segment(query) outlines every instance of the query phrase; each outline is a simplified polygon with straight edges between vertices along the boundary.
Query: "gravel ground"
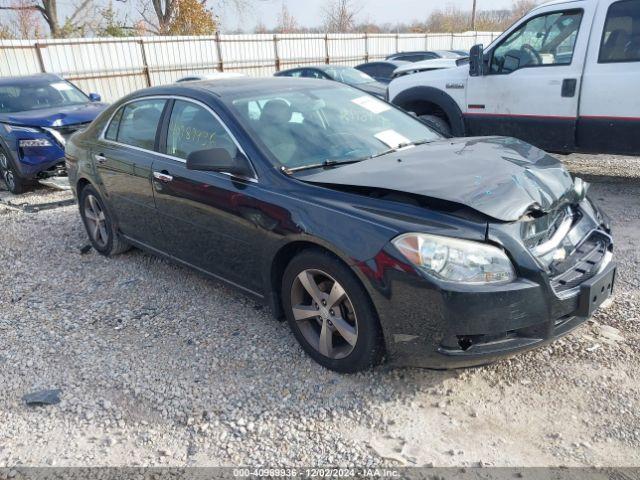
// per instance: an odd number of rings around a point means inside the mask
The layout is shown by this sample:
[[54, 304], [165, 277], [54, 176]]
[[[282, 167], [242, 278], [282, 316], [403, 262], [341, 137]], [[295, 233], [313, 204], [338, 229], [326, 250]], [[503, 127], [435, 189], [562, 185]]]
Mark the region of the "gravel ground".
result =
[[[613, 303], [572, 334], [545, 348], [486, 367], [449, 372], [381, 367], [364, 374], [344, 376], [322, 369], [303, 354], [287, 327], [247, 297], [195, 273], [135, 250], [109, 260], [81, 249], [87, 242], [75, 205], [64, 205], [70, 194], [42, 188], [19, 198], [0, 191], [0, 283], [3, 292], [0, 302], [0, 465], [116, 466], [185, 465], [391, 466], [402, 465], [468, 466], [487, 465], [514, 466], [578, 465], [640, 466], [640, 354], [636, 347], [640, 339], [640, 159], [574, 155], [563, 158], [573, 171], [590, 176], [592, 194], [612, 218], [617, 242], [618, 284]], [[60, 389], [60, 404], [27, 408], [21, 396], [40, 389]]]

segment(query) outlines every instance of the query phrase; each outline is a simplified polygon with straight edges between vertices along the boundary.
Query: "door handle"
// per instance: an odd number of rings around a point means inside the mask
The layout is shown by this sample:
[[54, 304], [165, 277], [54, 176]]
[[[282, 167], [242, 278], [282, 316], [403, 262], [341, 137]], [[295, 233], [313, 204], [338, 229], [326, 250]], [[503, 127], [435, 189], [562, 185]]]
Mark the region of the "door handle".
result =
[[101, 154], [95, 154], [94, 157], [96, 161], [100, 164], [104, 164], [107, 160], [107, 158]]
[[173, 180], [173, 176], [163, 172], [158, 172], [154, 171], [153, 173], [153, 177], [158, 180], [165, 183], [170, 182]]

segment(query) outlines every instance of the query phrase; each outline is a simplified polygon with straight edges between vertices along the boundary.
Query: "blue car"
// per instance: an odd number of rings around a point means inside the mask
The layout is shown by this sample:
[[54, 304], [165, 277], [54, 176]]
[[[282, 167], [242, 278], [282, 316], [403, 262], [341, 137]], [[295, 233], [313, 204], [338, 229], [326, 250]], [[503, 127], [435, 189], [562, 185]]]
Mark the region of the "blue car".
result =
[[22, 193], [29, 184], [35, 180], [64, 174], [64, 152], [66, 140], [74, 133], [86, 127], [100, 113], [106, 108], [107, 104], [100, 102], [100, 96], [96, 94], [87, 95], [71, 83], [56, 75], [44, 74], [31, 76], [0, 78], [0, 173], [9, 191], [16, 194]]

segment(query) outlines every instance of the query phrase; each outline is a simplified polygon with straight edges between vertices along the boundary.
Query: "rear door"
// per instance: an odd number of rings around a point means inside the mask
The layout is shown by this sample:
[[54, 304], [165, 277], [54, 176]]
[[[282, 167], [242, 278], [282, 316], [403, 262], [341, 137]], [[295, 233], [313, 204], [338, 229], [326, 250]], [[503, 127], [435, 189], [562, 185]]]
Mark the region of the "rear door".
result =
[[594, 23], [594, 27], [586, 64], [580, 102], [580, 111], [578, 125], [578, 146], [580, 150], [605, 153], [636, 154], [640, 153], [640, 97], [639, 93], [640, 79], [640, 0], [620, 0], [618, 1], [600, 2]]
[[467, 88], [467, 104], [464, 112], [469, 132], [473, 135], [489, 135], [496, 134], [516, 137], [548, 150], [561, 151], [574, 149], [580, 83], [593, 10], [595, 2], [571, 2], [569, 8], [556, 5], [538, 9], [513, 28], [486, 53], [489, 58], [488, 72], [483, 76], [469, 77]]
[[92, 153], [94, 157], [97, 172], [104, 191], [118, 221], [119, 228], [124, 234], [142, 242], [151, 244], [158, 239], [159, 228], [151, 185], [151, 166], [157, 157], [156, 146], [157, 133], [161, 117], [167, 101], [163, 98], [150, 98], [132, 101], [122, 106], [112, 118], [103, 136], [97, 143]]

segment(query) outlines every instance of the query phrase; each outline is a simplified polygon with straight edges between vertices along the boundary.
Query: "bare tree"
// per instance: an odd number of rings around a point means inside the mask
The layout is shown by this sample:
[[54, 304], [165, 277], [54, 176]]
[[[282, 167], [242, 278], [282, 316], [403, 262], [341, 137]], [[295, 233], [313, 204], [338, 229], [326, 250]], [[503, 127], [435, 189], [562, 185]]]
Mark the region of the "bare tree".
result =
[[298, 31], [299, 27], [297, 21], [293, 15], [289, 11], [286, 5], [283, 0], [281, 11], [278, 17], [278, 23], [276, 29], [278, 33], [294, 33]]
[[0, 5], [0, 10], [8, 10], [16, 12], [22, 12], [29, 11], [39, 13], [49, 27], [51, 36], [55, 38], [71, 36], [76, 33], [81, 32], [88, 26], [89, 22], [87, 13], [93, 0], [82, 0], [73, 7], [70, 14], [65, 18], [62, 24], [60, 20], [58, 0], [27, 0], [29, 1], [8, 5]]
[[354, 31], [356, 24], [356, 18], [362, 8], [353, 0], [327, 0], [326, 4], [322, 10], [323, 26], [326, 32], [337, 33], [344, 33]]
[[514, 21], [520, 18], [530, 11], [533, 8], [539, 4], [539, 1], [535, 0], [515, 0], [511, 9], [512, 17]]
[[[143, 20], [143, 24], [146, 31], [154, 34], [165, 35], [169, 33], [173, 19], [177, 13], [179, 0], [138, 0], [138, 11]], [[256, 0], [216, 0], [215, 4], [218, 10], [226, 8], [234, 8], [241, 16]], [[206, 0], [201, 3], [205, 6]], [[125, 2], [128, 0], [120, 0]]]

